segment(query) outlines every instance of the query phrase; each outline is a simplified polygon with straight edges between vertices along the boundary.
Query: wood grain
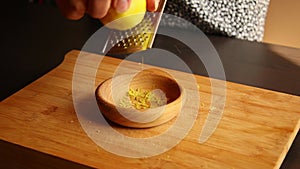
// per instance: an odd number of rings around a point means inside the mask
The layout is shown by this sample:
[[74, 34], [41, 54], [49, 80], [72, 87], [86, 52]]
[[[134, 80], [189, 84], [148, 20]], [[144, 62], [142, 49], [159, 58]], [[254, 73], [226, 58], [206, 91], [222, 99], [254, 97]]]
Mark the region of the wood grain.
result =
[[[299, 129], [300, 121], [300, 112], [299, 107], [300, 97], [253, 87], [227, 82], [227, 93], [225, 110], [219, 125], [211, 137], [203, 144], [198, 144], [198, 138], [209, 111], [211, 95], [210, 82], [209, 78], [195, 75], [198, 83], [201, 99], [199, 114], [193, 127], [183, 141], [169, 151], [153, 157], [145, 158], [128, 158], [115, 155], [106, 151], [97, 145], [88, 137], [79, 124], [72, 102], [72, 78], [74, 65], [79, 52], [74, 50], [67, 54], [63, 63], [53, 70], [0, 103], [0, 139], [9, 142], [51, 155], [96, 168], [279, 168], [287, 152]], [[147, 137], [157, 135], [169, 128], [173, 121], [157, 127], [145, 129], [133, 129], [125, 128], [111, 124], [117, 131], [132, 137]], [[111, 77], [121, 60], [105, 56], [98, 70], [95, 87], [101, 82]], [[133, 68], [139, 68], [138, 63], [128, 63]], [[104, 57], [92, 54], [86, 54], [90, 57]], [[186, 73], [173, 71], [185, 77]]]

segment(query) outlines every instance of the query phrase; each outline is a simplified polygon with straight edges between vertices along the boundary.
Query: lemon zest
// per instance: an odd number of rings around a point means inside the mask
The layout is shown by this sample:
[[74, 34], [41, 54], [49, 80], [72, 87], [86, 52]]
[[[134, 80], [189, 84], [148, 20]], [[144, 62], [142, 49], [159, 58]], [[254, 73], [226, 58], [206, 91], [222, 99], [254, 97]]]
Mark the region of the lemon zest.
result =
[[148, 90], [144, 89], [137, 88], [135, 89], [129, 89], [126, 96], [123, 97], [120, 101], [119, 105], [124, 108], [134, 108], [140, 110], [151, 108], [153, 108], [165, 105], [167, 102], [167, 98], [161, 93], [156, 92], [152, 92]]

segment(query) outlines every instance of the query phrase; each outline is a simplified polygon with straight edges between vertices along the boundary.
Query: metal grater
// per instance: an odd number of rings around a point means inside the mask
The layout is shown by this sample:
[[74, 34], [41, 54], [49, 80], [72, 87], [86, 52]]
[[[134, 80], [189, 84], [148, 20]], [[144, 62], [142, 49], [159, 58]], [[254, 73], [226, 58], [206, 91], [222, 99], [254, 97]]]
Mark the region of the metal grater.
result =
[[102, 53], [104, 53], [108, 55], [124, 55], [144, 50], [151, 48], [156, 34], [157, 30], [166, 2], [166, 0], [160, 0], [160, 2], [158, 8], [156, 12], [147, 12], [145, 15], [143, 20], [136, 26], [130, 29], [122, 31], [120, 30], [111, 30], [107, 40], [102, 51]]

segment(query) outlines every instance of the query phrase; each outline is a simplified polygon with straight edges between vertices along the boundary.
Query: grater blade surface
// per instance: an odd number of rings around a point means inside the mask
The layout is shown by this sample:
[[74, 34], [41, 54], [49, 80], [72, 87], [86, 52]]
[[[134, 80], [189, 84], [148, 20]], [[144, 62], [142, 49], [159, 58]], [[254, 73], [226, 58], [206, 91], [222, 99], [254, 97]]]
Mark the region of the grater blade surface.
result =
[[132, 28], [127, 30], [111, 30], [103, 49], [102, 48], [102, 53], [109, 55], [124, 55], [144, 50], [151, 48], [156, 34], [157, 30], [166, 2], [166, 0], [160, 0], [160, 2], [158, 8], [156, 12], [146, 12], [146, 13], [143, 19], [139, 24]]

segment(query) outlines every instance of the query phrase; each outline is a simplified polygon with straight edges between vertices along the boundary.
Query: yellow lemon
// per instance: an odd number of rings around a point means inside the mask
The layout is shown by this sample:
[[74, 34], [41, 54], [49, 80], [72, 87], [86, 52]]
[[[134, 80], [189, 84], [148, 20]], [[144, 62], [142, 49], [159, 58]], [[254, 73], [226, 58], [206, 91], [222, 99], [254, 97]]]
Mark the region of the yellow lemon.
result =
[[126, 30], [131, 28], [135, 26], [140, 23], [143, 19], [146, 12], [146, 0], [132, 0], [130, 6], [127, 11], [126, 11], [123, 13], [118, 13], [115, 8], [110, 8], [106, 16], [100, 20], [105, 26], [110, 28], [113, 29], [122, 30]]

